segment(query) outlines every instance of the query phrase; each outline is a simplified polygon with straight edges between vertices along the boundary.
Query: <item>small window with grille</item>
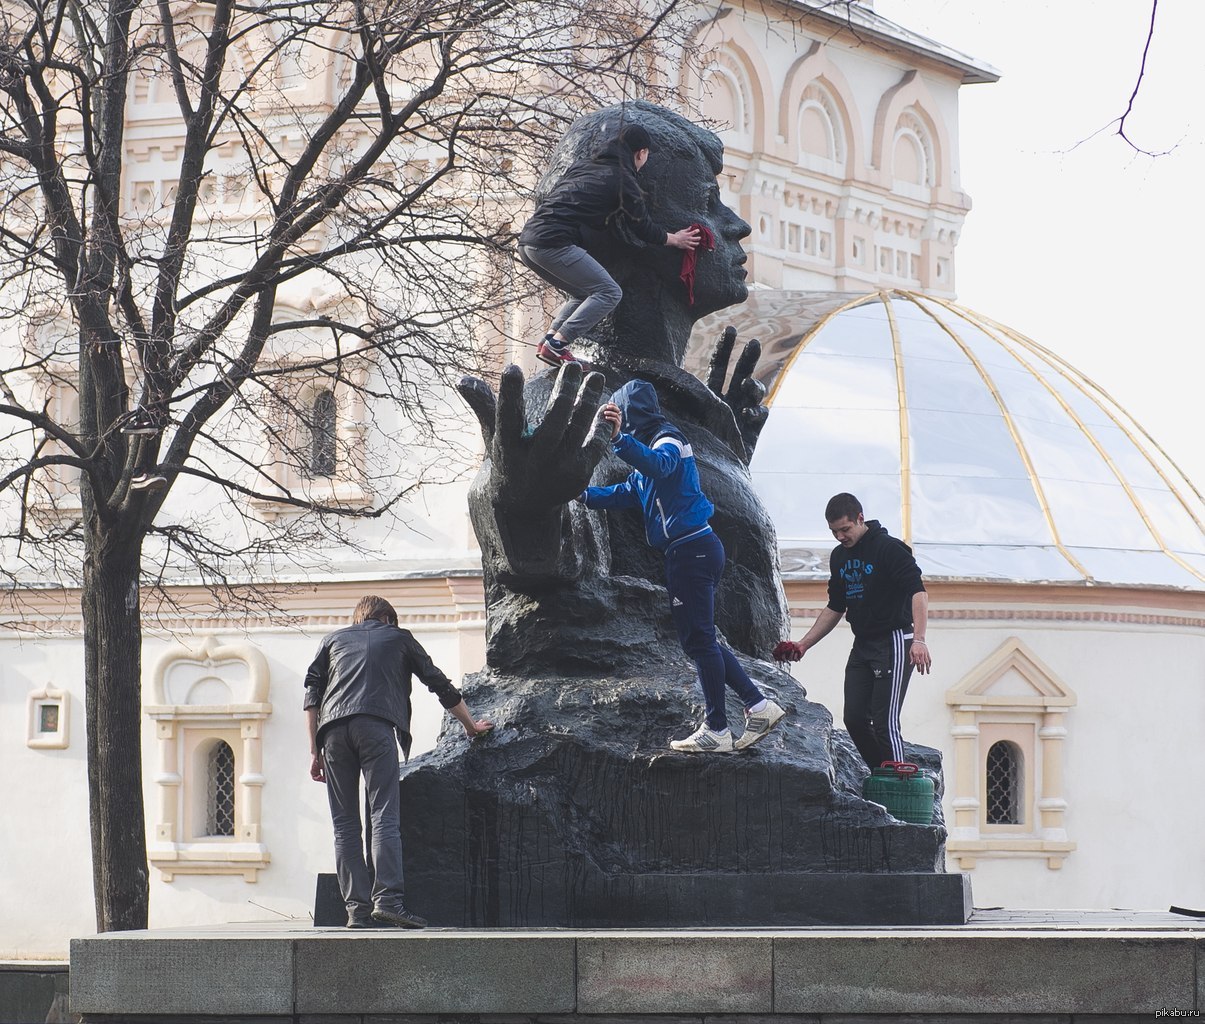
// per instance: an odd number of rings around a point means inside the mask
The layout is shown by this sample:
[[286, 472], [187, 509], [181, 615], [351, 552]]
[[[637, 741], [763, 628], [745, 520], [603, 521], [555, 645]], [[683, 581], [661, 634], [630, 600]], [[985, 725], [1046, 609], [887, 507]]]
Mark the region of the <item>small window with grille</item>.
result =
[[337, 419], [337, 407], [334, 393], [329, 390], [323, 390], [316, 393], [310, 412], [310, 421], [311, 442], [309, 466], [311, 476], [317, 478], [335, 476], [336, 468]]
[[989, 749], [986, 760], [986, 824], [1003, 825], [1023, 824], [1021, 804], [1022, 756], [1020, 749], [1015, 743], [1000, 741], [993, 744]]
[[234, 782], [235, 770], [233, 749], [225, 742], [219, 740], [211, 749], [208, 756], [207, 798], [206, 811], [206, 834], [210, 836], [234, 836]]

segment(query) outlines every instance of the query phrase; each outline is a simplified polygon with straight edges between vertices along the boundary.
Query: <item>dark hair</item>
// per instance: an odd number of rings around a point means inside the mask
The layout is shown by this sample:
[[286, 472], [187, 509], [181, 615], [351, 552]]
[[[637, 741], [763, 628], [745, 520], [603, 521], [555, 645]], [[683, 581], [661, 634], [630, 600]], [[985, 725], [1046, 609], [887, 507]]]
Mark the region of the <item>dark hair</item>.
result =
[[633, 154], [644, 149], [651, 149], [652, 141], [648, 131], [642, 126], [638, 124], [626, 124], [619, 134], [619, 141]]
[[[650, 149], [658, 153], [690, 158], [697, 151], [716, 176], [723, 170], [723, 145], [716, 134], [697, 125], [672, 110], [641, 100], [631, 100], [622, 104], [591, 112], [576, 118], [557, 145], [536, 191], [538, 202], [549, 193], [573, 163], [589, 156], [608, 143], [616, 144], [625, 133], [638, 129], [647, 134]], [[669, 160], [659, 167], [654, 160], [641, 174], [649, 182], [678, 173], [673, 160]]]
[[842, 492], [832, 497], [825, 508], [825, 518], [827, 523], [832, 523], [845, 518], [854, 520], [863, 513], [863, 508], [859, 500], [850, 493]]
[[366, 595], [359, 600], [353, 612], [353, 624], [361, 623], [369, 619], [373, 619], [396, 626], [398, 622], [396, 611], [388, 601], [376, 595]]

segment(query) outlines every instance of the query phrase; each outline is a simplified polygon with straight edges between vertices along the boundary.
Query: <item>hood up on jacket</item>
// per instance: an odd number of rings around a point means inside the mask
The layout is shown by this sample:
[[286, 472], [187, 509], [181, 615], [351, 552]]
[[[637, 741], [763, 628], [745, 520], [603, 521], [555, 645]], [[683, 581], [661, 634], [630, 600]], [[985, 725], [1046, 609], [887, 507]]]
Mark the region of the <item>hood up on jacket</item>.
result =
[[613, 393], [611, 400], [623, 413], [622, 431], [631, 435], [647, 446], [659, 433], [672, 428], [660, 409], [657, 393], [652, 385], [644, 380], [635, 379], [625, 384]]

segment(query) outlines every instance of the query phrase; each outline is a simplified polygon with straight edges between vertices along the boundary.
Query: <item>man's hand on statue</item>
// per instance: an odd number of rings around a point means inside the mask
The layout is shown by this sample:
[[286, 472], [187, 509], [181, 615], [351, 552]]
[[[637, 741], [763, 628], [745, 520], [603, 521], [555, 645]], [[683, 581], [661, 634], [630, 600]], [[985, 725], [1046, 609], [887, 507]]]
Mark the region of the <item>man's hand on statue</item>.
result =
[[487, 720], [473, 720], [471, 727], [468, 723], [464, 724], [464, 729], [467, 736], [472, 739], [480, 737], [493, 730], [495, 724]]
[[713, 351], [707, 381], [708, 388], [728, 405], [733, 414], [745, 445], [747, 455], [750, 460], [758, 438], [768, 416], [768, 410], [763, 403], [767, 388], [752, 374], [761, 353], [760, 343], [756, 338], [745, 343], [725, 393], [724, 385], [736, 337], [736, 330], [730, 326], [724, 330]]
[[478, 418], [497, 482], [495, 505], [544, 510], [571, 501], [585, 489], [600, 459], [607, 450], [611, 425], [595, 417], [605, 380], [600, 373], [585, 374], [578, 362], [560, 366], [543, 419], [533, 428], [528, 421], [524, 393], [525, 378], [518, 366], [509, 366], [502, 374], [497, 399], [487, 383], [472, 377], [463, 378], [457, 388]]
[[787, 640], [776, 645], [773, 652], [773, 657], [776, 662], [782, 663], [799, 661], [802, 657], [804, 653], [804, 649], [799, 643]]
[[697, 249], [701, 241], [701, 234], [697, 228], [688, 227], [672, 233], [667, 233], [666, 245], [676, 248], [687, 250]]
[[324, 783], [326, 782], [324, 760], [321, 753], [312, 754], [311, 762], [310, 775], [313, 781]]
[[602, 419], [611, 426], [611, 441], [617, 439], [622, 430], [623, 415], [621, 410], [613, 403], [606, 403], [601, 409], [599, 414]]

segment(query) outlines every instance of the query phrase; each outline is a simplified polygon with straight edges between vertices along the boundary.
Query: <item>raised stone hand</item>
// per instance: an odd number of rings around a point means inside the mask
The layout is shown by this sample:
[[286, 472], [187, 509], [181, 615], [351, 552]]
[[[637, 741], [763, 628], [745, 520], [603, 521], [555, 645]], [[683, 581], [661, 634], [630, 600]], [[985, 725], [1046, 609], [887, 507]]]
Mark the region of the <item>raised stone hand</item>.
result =
[[713, 351], [706, 383], [709, 389], [723, 400], [731, 409], [746, 449], [746, 462], [751, 459], [758, 438], [768, 416], [768, 409], [763, 403], [766, 393], [766, 387], [752, 375], [760, 355], [760, 342], [755, 339], [746, 342], [738, 359], [726, 392], [723, 388], [736, 338], [736, 330], [730, 326], [725, 328]]
[[533, 426], [528, 420], [522, 371], [512, 364], [502, 374], [497, 399], [489, 385], [477, 378], [463, 377], [457, 389], [478, 417], [486, 447], [486, 461], [470, 495], [470, 508], [487, 572], [503, 575], [510, 581], [571, 577], [581, 572], [581, 553], [563, 549], [572, 536], [571, 518], [564, 506], [587, 487], [596, 466], [609, 447], [610, 425], [596, 417], [604, 383], [601, 373], [584, 374], [580, 365], [572, 362], [561, 367], [553, 385], [543, 418]]

